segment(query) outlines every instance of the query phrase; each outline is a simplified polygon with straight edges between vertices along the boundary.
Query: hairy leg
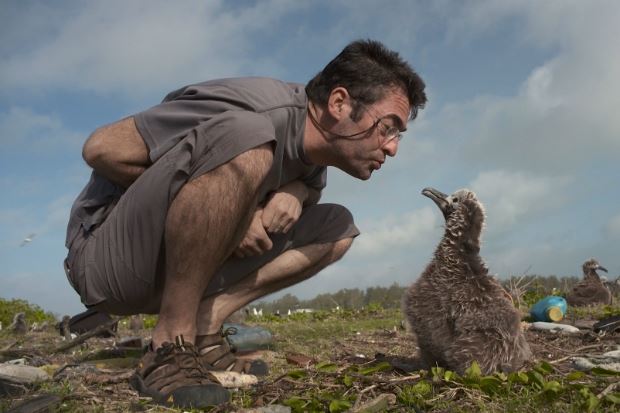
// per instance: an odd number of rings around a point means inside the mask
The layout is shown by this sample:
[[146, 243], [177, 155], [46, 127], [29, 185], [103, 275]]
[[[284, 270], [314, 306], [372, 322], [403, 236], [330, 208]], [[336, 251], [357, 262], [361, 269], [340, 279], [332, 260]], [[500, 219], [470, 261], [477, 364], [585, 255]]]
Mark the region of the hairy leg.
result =
[[165, 233], [166, 269], [165, 281], [158, 323], [153, 332], [153, 345], [156, 349], [164, 341], [173, 342], [174, 336], [183, 335], [186, 341], [194, 342], [196, 331], [196, 317], [201, 299], [211, 277], [240, 241], [248, 226], [257, 202], [257, 192], [271, 166], [273, 157], [270, 145], [262, 145], [238, 156], [229, 162], [187, 183], [179, 192], [172, 204], [167, 216]]
[[288, 250], [230, 288], [222, 292], [204, 299], [200, 304], [196, 322], [197, 326], [197, 335], [207, 335], [217, 333], [226, 318], [236, 311], [254, 300], [300, 282], [314, 275], [327, 266], [341, 258], [349, 248], [352, 243], [352, 238], [345, 238], [338, 241], [319, 244], [313, 244], [294, 249]]

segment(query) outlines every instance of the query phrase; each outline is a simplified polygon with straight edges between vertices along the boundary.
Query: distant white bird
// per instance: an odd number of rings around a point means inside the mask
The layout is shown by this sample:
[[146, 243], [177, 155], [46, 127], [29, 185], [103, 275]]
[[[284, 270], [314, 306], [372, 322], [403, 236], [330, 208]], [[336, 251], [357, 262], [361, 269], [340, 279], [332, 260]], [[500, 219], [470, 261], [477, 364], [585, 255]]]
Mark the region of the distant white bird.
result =
[[22, 247], [26, 245], [31, 242], [36, 235], [36, 233], [32, 233], [27, 236], [27, 237], [23, 239], [20, 245], [20, 247]]

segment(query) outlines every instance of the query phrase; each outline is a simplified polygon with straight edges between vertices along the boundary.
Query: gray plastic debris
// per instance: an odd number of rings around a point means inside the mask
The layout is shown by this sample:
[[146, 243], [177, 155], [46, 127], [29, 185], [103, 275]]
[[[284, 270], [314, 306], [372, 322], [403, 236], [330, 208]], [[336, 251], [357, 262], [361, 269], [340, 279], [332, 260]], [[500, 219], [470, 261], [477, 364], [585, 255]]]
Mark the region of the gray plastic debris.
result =
[[239, 352], [263, 350], [272, 348], [273, 344], [273, 337], [271, 331], [259, 326], [250, 326], [234, 323], [224, 323], [223, 328], [226, 334], [226, 338], [230, 345], [234, 350]]
[[27, 384], [36, 382], [49, 380], [50, 376], [43, 370], [39, 368], [26, 365], [18, 365], [3, 363], [0, 366], [0, 378], [5, 377], [17, 382]]
[[538, 330], [545, 330], [553, 332], [561, 332], [571, 334], [579, 333], [580, 331], [578, 328], [570, 325], [548, 322], [541, 322], [539, 321], [531, 323], [531, 328]]
[[588, 371], [596, 367], [602, 368], [609, 370], [620, 372], [620, 349], [618, 350], [611, 351], [598, 355], [588, 355], [584, 357], [575, 357], [571, 359], [574, 368], [578, 370]]

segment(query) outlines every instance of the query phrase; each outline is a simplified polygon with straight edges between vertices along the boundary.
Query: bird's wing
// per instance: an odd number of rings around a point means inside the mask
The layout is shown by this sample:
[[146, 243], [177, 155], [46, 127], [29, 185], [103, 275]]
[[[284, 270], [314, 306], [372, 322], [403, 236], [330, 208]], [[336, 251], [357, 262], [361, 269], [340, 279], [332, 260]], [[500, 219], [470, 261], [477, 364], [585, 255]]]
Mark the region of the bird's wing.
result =
[[25, 237], [20, 244], [20, 247], [22, 247], [29, 243], [30, 241], [31, 243], [33, 239], [36, 235], [36, 233], [32, 233]]
[[584, 299], [591, 299], [599, 295], [604, 288], [603, 286], [588, 282], [580, 282], [573, 288], [572, 295], [579, 298]]

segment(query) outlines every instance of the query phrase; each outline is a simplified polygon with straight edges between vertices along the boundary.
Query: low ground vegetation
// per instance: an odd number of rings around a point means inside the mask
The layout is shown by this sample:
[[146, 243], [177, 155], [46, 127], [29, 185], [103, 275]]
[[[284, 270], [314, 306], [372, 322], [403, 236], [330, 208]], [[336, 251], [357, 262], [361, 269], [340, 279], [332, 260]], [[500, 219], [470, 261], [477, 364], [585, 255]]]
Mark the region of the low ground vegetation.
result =
[[13, 299], [9, 300], [0, 298], [0, 323], [3, 327], [3, 329], [7, 328], [12, 322], [15, 314], [21, 312], [25, 313], [25, 321], [30, 325], [35, 322], [40, 323], [47, 321], [48, 323], [52, 323], [56, 322], [56, 317], [51, 312], [47, 312], [38, 306], [21, 299]]
[[[235, 390], [230, 404], [211, 409], [212, 412], [228, 412], [275, 404], [287, 406], [294, 412], [390, 411], [397, 412], [620, 412], [620, 372], [597, 367], [589, 372], [576, 370], [572, 362], [573, 357], [592, 355], [619, 349], [620, 333], [596, 333], [585, 327], [580, 335], [568, 335], [528, 329], [526, 335], [536, 357], [521, 372], [483, 376], [475, 363], [462, 376], [440, 367], [412, 372], [400, 371], [390, 359], [415, 355], [415, 338], [404, 328], [399, 310], [373, 302], [360, 308], [334, 307], [309, 313], [297, 313], [290, 316], [277, 316], [267, 310], [262, 317], [246, 316], [245, 323], [266, 328], [274, 334], [273, 347], [258, 354], [270, 364], [270, 375], [252, 388]], [[48, 330], [19, 337], [0, 331], [1, 357], [21, 355], [29, 364], [41, 366], [52, 375], [53, 379], [29, 389], [26, 393], [0, 400], [0, 411], [5, 411], [25, 400], [44, 393], [58, 395], [61, 401], [55, 408], [57, 412], [125, 412], [129, 411], [178, 412], [182, 410], [153, 405], [149, 399], [139, 397], [126, 381], [140, 356], [140, 351], [116, 353], [112, 350], [115, 338], [94, 338], [64, 353], [50, 354], [50, 348], [56, 348], [62, 339], [54, 330]], [[612, 315], [620, 315], [620, 305], [570, 309], [564, 323], [587, 323]], [[562, 294], [565, 288], [532, 285], [522, 295], [522, 309], [526, 315], [526, 307], [550, 293]], [[155, 317], [145, 319], [145, 329], [139, 332], [129, 331], [127, 323], [120, 322], [118, 337], [137, 335], [147, 340]]]

